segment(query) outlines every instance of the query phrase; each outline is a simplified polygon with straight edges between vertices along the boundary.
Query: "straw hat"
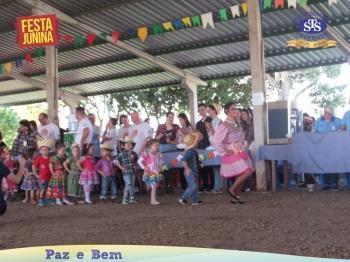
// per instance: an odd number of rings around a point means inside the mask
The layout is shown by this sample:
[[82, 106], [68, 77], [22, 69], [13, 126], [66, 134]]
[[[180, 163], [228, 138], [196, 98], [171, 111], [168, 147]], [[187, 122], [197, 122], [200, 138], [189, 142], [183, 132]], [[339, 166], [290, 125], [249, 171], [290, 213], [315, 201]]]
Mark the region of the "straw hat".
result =
[[198, 132], [194, 132], [190, 134], [189, 134], [184, 137], [184, 143], [186, 144], [187, 148], [188, 149], [192, 148], [196, 145], [200, 138], [200, 134]]
[[222, 109], [222, 106], [219, 104], [213, 103], [215, 104], [212, 104], [215, 109], [217, 113], [217, 115], [219, 115]]
[[74, 143], [71, 145], [71, 149], [76, 148], [80, 148], [79, 144], [78, 143]]
[[47, 147], [47, 148], [51, 149], [53, 145], [53, 141], [51, 140], [45, 139], [41, 139], [43, 140], [38, 140], [37, 144], [39, 148], [39, 149], [43, 147]]
[[128, 136], [127, 136], [121, 141], [124, 143], [130, 143], [135, 144], [135, 143], [132, 137]]
[[109, 144], [105, 143], [103, 143], [100, 147], [101, 151], [102, 149], [112, 151], [112, 149]]

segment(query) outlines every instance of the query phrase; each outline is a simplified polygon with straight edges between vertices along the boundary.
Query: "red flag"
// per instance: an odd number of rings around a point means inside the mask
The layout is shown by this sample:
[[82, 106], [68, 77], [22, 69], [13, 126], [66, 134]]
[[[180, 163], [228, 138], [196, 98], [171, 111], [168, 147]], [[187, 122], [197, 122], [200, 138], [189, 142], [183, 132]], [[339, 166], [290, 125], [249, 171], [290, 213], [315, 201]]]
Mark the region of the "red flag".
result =
[[116, 31], [114, 32], [112, 32], [112, 37], [114, 41], [115, 45], [117, 45], [120, 35], [120, 33]]
[[74, 38], [73, 36], [69, 35], [63, 35], [63, 38], [65, 42], [70, 42], [68, 43], [73, 42]]
[[175, 160], [171, 160], [171, 165], [174, 167], [176, 167], [178, 164], [179, 163], [177, 159], [173, 159]]
[[214, 159], [215, 157], [215, 156], [214, 152], [210, 151], [209, 153], [208, 151], [208, 159]]
[[280, 8], [278, 7], [284, 8], [285, 0], [275, 0], [275, 9]]
[[32, 54], [25, 54], [24, 59], [25, 59], [27, 63], [33, 63], [33, 59], [31, 55]]
[[95, 41], [96, 35], [91, 33], [91, 34], [88, 35], [87, 38], [86, 38], [89, 45], [89, 46], [93, 45], [94, 41]]

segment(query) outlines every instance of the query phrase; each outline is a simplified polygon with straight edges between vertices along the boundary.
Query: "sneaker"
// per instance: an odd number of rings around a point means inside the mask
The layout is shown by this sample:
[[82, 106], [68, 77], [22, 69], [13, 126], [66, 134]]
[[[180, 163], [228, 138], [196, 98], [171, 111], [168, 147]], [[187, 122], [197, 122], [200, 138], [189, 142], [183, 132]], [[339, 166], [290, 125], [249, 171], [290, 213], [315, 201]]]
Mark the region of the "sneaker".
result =
[[45, 201], [45, 205], [49, 206], [54, 204], [54, 201], [51, 199], [45, 199], [47, 200], [43, 200]]
[[[28, 203], [28, 199], [25, 199], [21, 202], [24, 203]], [[5, 200], [6, 200], [6, 199], [5, 198]]]
[[178, 202], [183, 205], [186, 205], [187, 203], [187, 201], [183, 199], [178, 199]]
[[123, 205], [128, 205], [129, 203], [129, 201], [124, 199], [122, 202]]
[[74, 205], [74, 203], [69, 201], [70, 200], [64, 199], [63, 198], [63, 203], [67, 205]]
[[85, 201], [83, 200], [78, 200], [77, 203], [80, 204], [85, 204]]
[[160, 202], [156, 201], [157, 202], [152, 202], [149, 204], [156, 206], [160, 205]]
[[202, 201], [197, 201], [199, 202], [192, 203], [192, 206], [198, 206], [202, 204]]
[[219, 191], [212, 190], [212, 193], [215, 194], [222, 194], [223, 193], [220, 189]]
[[100, 200], [107, 200], [107, 197], [105, 196], [100, 196]]
[[46, 203], [47, 202], [43, 199], [40, 199], [38, 205], [40, 207], [44, 207]]
[[62, 199], [57, 198], [59, 199], [56, 199], [56, 204], [60, 206], [64, 205], [62, 204], [64, 203], [60, 200]]
[[111, 200], [116, 200], [117, 198], [117, 196], [111, 196]]
[[92, 204], [92, 201], [90, 200], [86, 200], [85, 199], [84, 204]]
[[129, 202], [130, 204], [137, 203], [137, 202], [134, 198], [130, 198]]

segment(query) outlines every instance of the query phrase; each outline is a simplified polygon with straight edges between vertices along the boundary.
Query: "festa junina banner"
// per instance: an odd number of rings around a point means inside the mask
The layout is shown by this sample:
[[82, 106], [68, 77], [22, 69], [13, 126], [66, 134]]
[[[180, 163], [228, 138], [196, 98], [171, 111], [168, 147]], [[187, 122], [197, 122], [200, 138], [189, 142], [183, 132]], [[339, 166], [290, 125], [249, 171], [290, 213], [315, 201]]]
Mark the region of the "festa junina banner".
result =
[[169, 262], [211, 262], [215, 261], [222, 262], [281, 262], [342, 262], [347, 260], [337, 259], [332, 259], [316, 258], [296, 256], [253, 252], [224, 250], [216, 249], [192, 248], [176, 247], [154, 246], [133, 246], [111, 245], [88, 245], [74, 246], [55, 246], [41, 247], [25, 248], [6, 250], [0, 251], [0, 262], [25, 262], [60, 261], [68, 262], [109, 261], [131, 261], [140, 262], [144, 261]]
[[337, 46], [337, 42], [333, 40], [323, 39], [321, 39], [317, 41], [308, 41], [304, 39], [295, 39], [297, 40], [292, 40], [288, 41], [287, 46], [287, 47], [306, 48], [311, 48], [309, 49], [318, 48], [326, 48], [333, 47]]
[[31, 47], [46, 46], [57, 45], [59, 41], [58, 25], [58, 21], [56, 15], [41, 15], [37, 16], [33, 16], [17, 17], [17, 40], [19, 47], [24, 48]]

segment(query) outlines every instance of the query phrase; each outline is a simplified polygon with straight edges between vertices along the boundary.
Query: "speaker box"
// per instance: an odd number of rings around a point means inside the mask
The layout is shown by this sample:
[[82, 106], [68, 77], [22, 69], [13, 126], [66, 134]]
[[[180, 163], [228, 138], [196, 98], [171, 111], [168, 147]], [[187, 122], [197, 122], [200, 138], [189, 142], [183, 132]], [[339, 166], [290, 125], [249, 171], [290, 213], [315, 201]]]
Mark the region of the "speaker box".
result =
[[268, 144], [287, 144], [288, 142], [287, 134], [289, 134], [290, 130], [290, 106], [288, 100], [280, 100], [282, 101], [271, 102], [267, 103], [268, 117], [268, 139], [267, 137]]

